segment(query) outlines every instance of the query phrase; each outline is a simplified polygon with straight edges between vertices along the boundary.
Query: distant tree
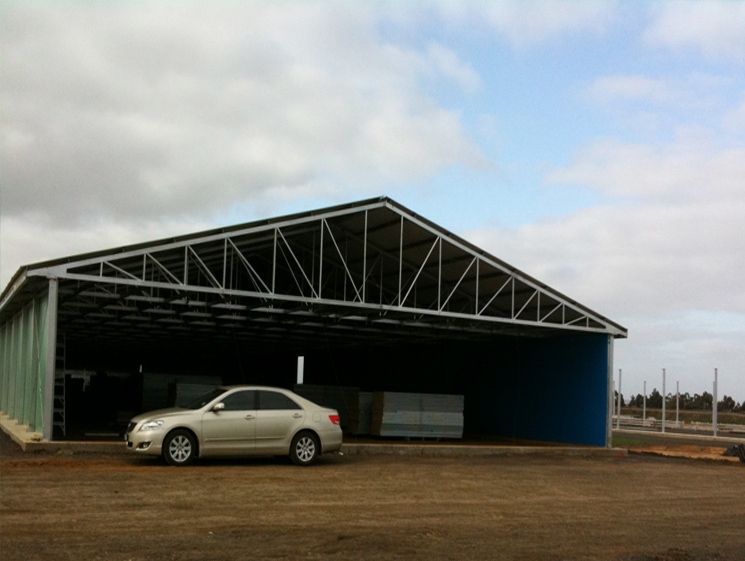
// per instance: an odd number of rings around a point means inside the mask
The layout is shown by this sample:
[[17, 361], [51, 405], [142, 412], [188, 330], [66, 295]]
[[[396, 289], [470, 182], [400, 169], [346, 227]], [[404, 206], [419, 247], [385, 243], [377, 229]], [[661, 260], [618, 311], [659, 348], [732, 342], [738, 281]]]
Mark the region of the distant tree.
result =
[[705, 391], [702, 395], [695, 394], [693, 398], [692, 408], [698, 410], [712, 410], [713, 399], [713, 395]]
[[718, 402], [718, 411], [725, 411], [730, 412], [734, 410], [737, 404], [732, 397], [725, 395], [723, 399]]
[[[712, 410], [713, 399], [713, 395], [705, 391], [701, 395], [697, 394], [692, 395], [687, 392], [679, 394], [680, 409], [685, 410]], [[745, 413], [745, 400], [741, 403], [736, 402], [733, 397], [725, 395], [722, 400], [718, 402], [718, 410], [725, 412], [741, 412]], [[649, 396], [647, 396], [647, 407], [653, 409], [662, 409], [662, 396], [655, 387]], [[644, 398], [643, 394], [637, 394], [630, 397], [628, 402], [629, 406], [642, 408], [644, 405]], [[675, 409], [677, 393], [668, 393], [666, 397], [666, 409]]]
[[658, 390], [655, 387], [647, 400], [647, 407], [654, 409], [662, 409], [662, 397]]
[[691, 403], [692, 399], [691, 395], [687, 392], [680, 394], [680, 408], [685, 410], [686, 409], [691, 409]]

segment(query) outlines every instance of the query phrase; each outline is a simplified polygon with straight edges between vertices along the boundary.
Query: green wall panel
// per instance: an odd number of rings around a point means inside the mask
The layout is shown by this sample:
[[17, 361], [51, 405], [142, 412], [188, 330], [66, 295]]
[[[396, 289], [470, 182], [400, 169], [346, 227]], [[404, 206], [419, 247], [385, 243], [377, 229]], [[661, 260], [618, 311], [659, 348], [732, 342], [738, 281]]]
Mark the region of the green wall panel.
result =
[[34, 411], [33, 430], [37, 432], [41, 432], [43, 427], [43, 419], [44, 405], [46, 400], [45, 391], [47, 352], [47, 317], [49, 312], [48, 305], [48, 295], [38, 298], [35, 317], [35, 331], [38, 335], [35, 341], [35, 352], [34, 352], [36, 376], [35, 387], [33, 391], [35, 404]]
[[22, 424], [28, 424], [32, 431], [38, 432], [42, 431], [44, 404], [46, 400], [45, 389], [47, 354], [47, 334], [48, 296], [44, 295], [30, 302], [18, 313], [0, 328], [0, 409], [10, 417]]
[[0, 326], [0, 357], [0, 411], [7, 412], [7, 400], [9, 382], [10, 362], [9, 349], [10, 351], [10, 332], [8, 324]]
[[19, 344], [19, 374], [16, 385], [16, 402], [17, 406], [16, 417], [21, 424], [27, 424], [26, 390], [31, 374], [31, 361], [29, 356], [29, 352], [34, 335], [33, 328], [29, 323], [32, 314], [33, 302], [22, 309], [20, 316], [20, 332], [21, 334]]
[[7, 414], [12, 418], [16, 418], [16, 412], [15, 393], [16, 381], [18, 374], [17, 362], [18, 352], [18, 321], [20, 314], [13, 317], [10, 327], [11, 346], [10, 351], [10, 361], [9, 378], [8, 395]]

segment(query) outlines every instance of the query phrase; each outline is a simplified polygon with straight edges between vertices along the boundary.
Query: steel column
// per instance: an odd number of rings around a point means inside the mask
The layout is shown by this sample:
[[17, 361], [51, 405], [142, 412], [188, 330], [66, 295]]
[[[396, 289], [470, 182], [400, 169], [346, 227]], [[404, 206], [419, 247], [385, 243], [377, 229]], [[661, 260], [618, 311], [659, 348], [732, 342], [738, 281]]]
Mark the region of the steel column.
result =
[[404, 219], [403, 215], [401, 215], [400, 223], [399, 258], [399, 269], [398, 292], [398, 303], [399, 307], [403, 305], [402, 298], [402, 280], [403, 258], [403, 241]]
[[718, 370], [719, 369], [715, 368], [713, 390], [713, 405], [712, 414], [713, 436], [717, 437], [718, 433]]
[[54, 393], [56, 362], [57, 320], [58, 292], [58, 280], [54, 278], [49, 280], [49, 291], [47, 315], [47, 320], [45, 328], [46, 355], [45, 384], [43, 410], [43, 439], [47, 441], [52, 440], [53, 426]]
[[606, 439], [607, 437], [606, 447], [611, 448], [612, 446], [612, 418], [614, 401], [613, 396], [614, 389], [613, 374], [613, 361], [614, 339], [612, 335], [608, 335], [608, 361], [606, 377], [607, 375], [607, 415], [606, 424], [607, 428]]
[[[363, 247], [363, 260], [362, 301], [366, 303], [366, 295], [367, 273], [367, 248], [368, 244], [367, 240], [368, 230], [368, 210], [365, 210], [364, 215], [364, 224]], [[319, 295], [320, 297], [320, 290]]]
[[662, 390], [663, 388], [662, 395], [662, 433], [664, 434], [666, 431], [666, 426], [665, 428], [666, 422], [666, 371], [663, 367], [662, 372]]
[[622, 402], [622, 371], [623, 370], [619, 369], [618, 395], [617, 402], [618, 402], [617, 413], [617, 421], [616, 428], [620, 430], [620, 422]]

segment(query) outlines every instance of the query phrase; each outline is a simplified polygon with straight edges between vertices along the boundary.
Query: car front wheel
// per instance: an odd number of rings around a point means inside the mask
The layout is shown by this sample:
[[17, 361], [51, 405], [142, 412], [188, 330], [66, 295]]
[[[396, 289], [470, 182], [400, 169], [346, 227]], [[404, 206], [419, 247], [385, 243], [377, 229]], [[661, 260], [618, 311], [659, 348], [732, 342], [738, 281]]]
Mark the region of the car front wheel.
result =
[[313, 464], [317, 459], [320, 454], [320, 446], [317, 437], [311, 433], [307, 432], [303, 432], [295, 436], [292, 442], [290, 452], [290, 456], [294, 464], [301, 466], [307, 466]]
[[176, 430], [168, 435], [164, 442], [163, 451], [163, 455], [167, 463], [173, 466], [185, 466], [191, 464], [196, 457], [197, 449], [197, 445], [196, 440], [190, 432], [183, 430]]

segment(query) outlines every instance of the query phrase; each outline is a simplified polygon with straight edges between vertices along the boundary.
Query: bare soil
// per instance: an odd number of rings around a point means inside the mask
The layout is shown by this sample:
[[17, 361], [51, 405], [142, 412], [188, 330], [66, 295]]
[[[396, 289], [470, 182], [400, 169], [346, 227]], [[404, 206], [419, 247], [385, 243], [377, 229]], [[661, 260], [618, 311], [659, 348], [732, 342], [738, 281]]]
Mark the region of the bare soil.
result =
[[743, 439], [720, 440], [698, 436], [694, 439], [675, 433], [663, 435], [657, 432], [625, 431], [615, 431], [613, 442], [615, 447], [627, 449], [632, 452], [657, 454], [662, 456], [679, 457], [694, 459], [705, 459], [736, 463], [740, 461], [738, 457], [724, 455], [725, 451], [733, 445], [743, 443]]
[[428, 458], [420, 457], [328, 456], [311, 468], [297, 468], [284, 459], [253, 459], [206, 461], [189, 468], [171, 468], [158, 460], [123, 454], [93, 455], [25, 454], [0, 432], [0, 557], [4, 560], [140, 560], [369, 559], [474, 560], [745, 561], [745, 464], [632, 454], [627, 457], [594, 458], [531, 456]]

